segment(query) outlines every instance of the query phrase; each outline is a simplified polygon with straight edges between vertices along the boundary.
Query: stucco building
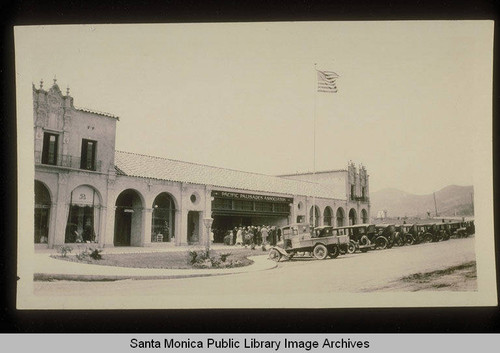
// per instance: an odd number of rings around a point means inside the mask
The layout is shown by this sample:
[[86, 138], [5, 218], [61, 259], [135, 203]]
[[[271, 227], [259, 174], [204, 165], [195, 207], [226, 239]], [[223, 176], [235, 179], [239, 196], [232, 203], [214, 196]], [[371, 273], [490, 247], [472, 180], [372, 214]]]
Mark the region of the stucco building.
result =
[[358, 168], [350, 162], [346, 169], [313, 173], [273, 176], [232, 170], [115, 150], [116, 126], [119, 118], [110, 114], [75, 107], [68, 90], [63, 95], [55, 80], [49, 90], [33, 86], [33, 96], [35, 179], [35, 243], [42, 247], [52, 247], [75, 242], [96, 242], [100, 247], [119, 246], [153, 246], [197, 244], [207, 237], [201, 221], [206, 217], [214, 218], [213, 228], [230, 229], [238, 225], [281, 225], [297, 222], [309, 222], [318, 225], [331, 225], [338, 226], [368, 222], [370, 212], [368, 175], [363, 165]]

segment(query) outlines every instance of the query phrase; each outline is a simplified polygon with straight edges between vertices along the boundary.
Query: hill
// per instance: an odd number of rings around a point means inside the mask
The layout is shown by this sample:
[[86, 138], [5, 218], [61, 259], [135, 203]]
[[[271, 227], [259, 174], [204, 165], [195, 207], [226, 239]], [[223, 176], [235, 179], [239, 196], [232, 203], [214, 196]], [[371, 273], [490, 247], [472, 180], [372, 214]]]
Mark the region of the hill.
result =
[[[435, 213], [434, 199], [433, 194], [421, 195], [416, 195], [392, 188], [389, 188], [370, 193], [371, 209], [371, 213], [372, 217], [376, 217], [377, 213], [382, 210], [387, 210], [389, 217], [419, 216], [420, 217], [426, 216], [429, 211], [433, 217]], [[437, 209], [439, 216], [473, 216], [473, 208], [471, 200], [471, 193], [473, 196], [473, 186], [467, 186], [449, 185], [435, 193], [436, 199]]]

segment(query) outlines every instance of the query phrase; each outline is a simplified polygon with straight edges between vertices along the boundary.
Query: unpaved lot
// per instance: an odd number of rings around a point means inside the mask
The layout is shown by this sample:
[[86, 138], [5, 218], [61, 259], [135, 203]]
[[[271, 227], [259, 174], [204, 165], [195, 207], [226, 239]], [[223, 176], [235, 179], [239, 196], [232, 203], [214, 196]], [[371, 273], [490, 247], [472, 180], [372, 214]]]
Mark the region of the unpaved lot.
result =
[[472, 261], [459, 265], [450, 267], [446, 269], [414, 274], [405, 276], [386, 285], [378, 288], [372, 288], [366, 291], [370, 292], [377, 291], [383, 291], [387, 292], [394, 291], [409, 291], [413, 292], [420, 291], [473, 291], [477, 290], [477, 279], [476, 262]]

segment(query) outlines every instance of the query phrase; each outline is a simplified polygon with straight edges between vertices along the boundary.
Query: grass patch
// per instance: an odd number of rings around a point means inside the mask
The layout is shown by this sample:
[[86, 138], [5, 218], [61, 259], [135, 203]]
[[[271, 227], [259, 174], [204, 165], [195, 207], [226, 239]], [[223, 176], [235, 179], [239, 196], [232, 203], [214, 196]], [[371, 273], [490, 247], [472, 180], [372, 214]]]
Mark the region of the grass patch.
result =
[[[188, 250], [180, 251], [158, 252], [144, 253], [110, 254], [102, 254], [102, 259], [98, 260], [94, 260], [89, 258], [83, 259], [79, 259], [73, 255], [64, 257], [59, 255], [53, 257], [57, 259], [74, 262], [99, 265], [135, 268], [168, 269], [188, 269], [199, 268], [188, 262], [189, 257]], [[229, 248], [227, 249], [210, 251], [210, 256], [220, 257], [220, 255], [230, 253], [226, 260], [231, 262], [231, 267], [241, 267], [250, 265], [254, 262], [246, 258], [249, 256], [260, 255], [264, 252], [242, 248]], [[200, 252], [204, 252], [204, 249], [188, 249]]]

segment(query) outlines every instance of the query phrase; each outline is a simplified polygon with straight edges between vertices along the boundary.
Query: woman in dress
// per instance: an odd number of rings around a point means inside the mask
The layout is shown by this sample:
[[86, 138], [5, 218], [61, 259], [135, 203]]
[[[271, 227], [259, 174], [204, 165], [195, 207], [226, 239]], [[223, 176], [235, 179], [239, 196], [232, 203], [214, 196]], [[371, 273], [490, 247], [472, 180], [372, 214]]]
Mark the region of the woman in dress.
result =
[[242, 227], [238, 228], [238, 230], [236, 234], [236, 240], [235, 245], [239, 245], [237, 244], [243, 245], [243, 239], [242, 228], [240, 228]]

